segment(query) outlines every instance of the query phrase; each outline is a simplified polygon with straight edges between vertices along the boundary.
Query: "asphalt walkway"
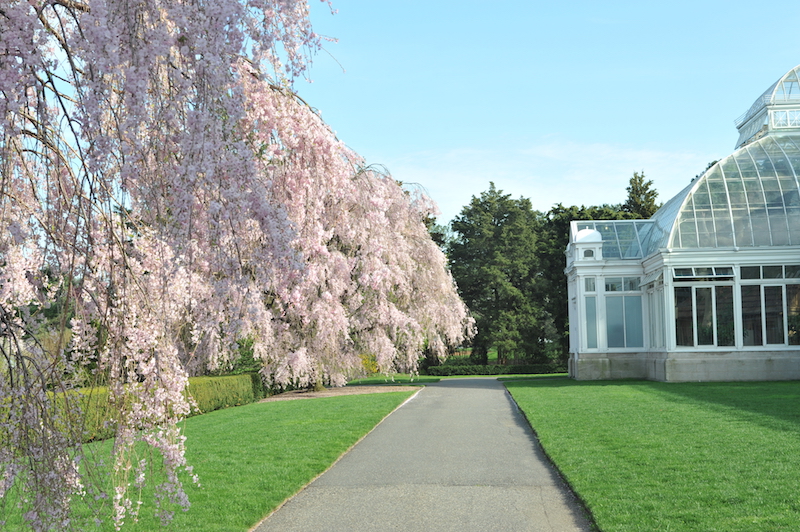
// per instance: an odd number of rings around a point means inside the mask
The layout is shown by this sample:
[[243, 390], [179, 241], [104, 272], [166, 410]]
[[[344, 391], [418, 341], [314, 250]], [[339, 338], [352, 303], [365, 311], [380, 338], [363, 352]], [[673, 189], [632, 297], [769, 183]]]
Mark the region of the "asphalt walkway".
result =
[[567, 532], [592, 530], [576, 501], [549, 464], [531, 430], [500, 382], [493, 378], [446, 379], [428, 385], [411, 400], [393, 413], [331, 468], [255, 528], [254, 532], [291, 531], [350, 532], [373, 531], [510, 531]]

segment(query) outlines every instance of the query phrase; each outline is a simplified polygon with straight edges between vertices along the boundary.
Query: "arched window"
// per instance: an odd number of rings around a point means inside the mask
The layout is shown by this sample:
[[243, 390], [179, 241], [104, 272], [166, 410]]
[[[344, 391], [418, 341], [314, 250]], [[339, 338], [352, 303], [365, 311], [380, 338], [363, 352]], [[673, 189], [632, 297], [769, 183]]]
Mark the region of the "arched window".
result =
[[585, 250], [583, 256], [585, 258], [593, 258], [594, 256], [594, 251], [592, 250]]

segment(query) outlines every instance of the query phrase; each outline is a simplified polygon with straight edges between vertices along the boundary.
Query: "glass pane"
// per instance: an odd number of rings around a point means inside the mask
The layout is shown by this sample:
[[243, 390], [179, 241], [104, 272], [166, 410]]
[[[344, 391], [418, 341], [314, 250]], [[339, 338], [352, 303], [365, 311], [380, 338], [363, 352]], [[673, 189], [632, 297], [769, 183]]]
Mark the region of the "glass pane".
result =
[[588, 292], [595, 292], [595, 278], [593, 277], [587, 277], [589, 278], [585, 278], [585, 291]]
[[642, 307], [641, 296], [624, 296], [625, 310], [625, 334], [627, 347], [643, 347], [643, 328]]
[[696, 315], [697, 341], [698, 345], [714, 345], [713, 330], [713, 315], [712, 288], [697, 288], [695, 293], [696, 295]]
[[761, 278], [760, 267], [758, 266], [750, 267], [741, 267], [741, 279], [757, 279]]
[[766, 286], [764, 289], [764, 304], [766, 324], [766, 344], [785, 344], [784, 332], [783, 311], [783, 286]]
[[783, 271], [782, 266], [763, 266], [763, 278], [768, 279], [783, 278]]
[[608, 347], [625, 347], [624, 321], [623, 304], [623, 297], [607, 297], [606, 302], [607, 340]]
[[733, 268], [731, 267], [716, 267], [715, 270], [715, 274], [718, 276], [733, 276]]
[[791, 345], [800, 345], [800, 285], [791, 284], [786, 286], [787, 296], [788, 330], [788, 343]]
[[752, 346], [763, 345], [762, 336], [762, 328], [760, 286], [756, 285], [752, 286], [741, 286], [742, 296], [743, 345], [747, 346]]
[[651, 348], [658, 347], [657, 341], [658, 337], [657, 327], [658, 327], [656, 297], [656, 293], [650, 292], [647, 301], [648, 305], [649, 331], [649, 343]]
[[762, 206], [752, 206], [750, 213], [753, 235], [753, 246], [768, 246], [772, 245], [771, 232], [767, 216], [766, 208]]
[[597, 348], [597, 330], [596, 307], [596, 297], [586, 297], [586, 319], [587, 341], [587, 348]]
[[624, 291], [639, 291], [640, 277], [624, 277]]
[[693, 272], [691, 268], [675, 268], [674, 271], [674, 276], [677, 277], [691, 277], [693, 276]]
[[734, 346], [735, 342], [734, 329], [734, 325], [733, 286], [718, 286], [714, 288], [716, 293], [717, 346]]
[[676, 327], [676, 343], [680, 346], [694, 346], [693, 331], [692, 304], [692, 291], [691, 287], [675, 287], [675, 305]]
[[713, 269], [710, 267], [698, 267], [694, 269], [695, 271], [695, 275], [698, 277], [706, 277], [713, 276]]
[[785, 268], [785, 278], [800, 278], [800, 265], [786, 265]]
[[622, 277], [616, 278], [607, 278], [605, 282], [605, 292], [611, 292], [622, 291]]

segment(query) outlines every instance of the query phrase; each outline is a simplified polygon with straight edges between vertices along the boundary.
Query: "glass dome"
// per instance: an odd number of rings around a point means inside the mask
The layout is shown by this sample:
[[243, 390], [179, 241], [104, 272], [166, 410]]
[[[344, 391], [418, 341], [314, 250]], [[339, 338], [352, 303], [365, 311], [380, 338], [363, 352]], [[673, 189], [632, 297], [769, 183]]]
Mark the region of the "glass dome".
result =
[[800, 129], [800, 65], [798, 65], [769, 87], [751, 106], [743, 115], [736, 119], [735, 124], [740, 133], [736, 146], [738, 148], [763, 136], [770, 131], [785, 131], [791, 129]]
[[575, 230], [592, 229], [601, 233], [603, 242], [603, 257], [609, 259], [642, 259], [662, 249], [696, 249], [800, 246], [800, 129], [800, 66], [794, 68], [769, 87], [736, 123], [740, 133], [739, 147], [733, 154], [718, 162], [661, 207], [650, 220], [586, 221], [576, 222]]
[[[716, 164], [674, 199], [683, 198], [671, 229], [668, 247], [676, 249], [689, 248], [702, 248], [778, 246], [800, 246], [800, 131], [793, 134], [770, 134], [748, 144]], [[669, 212], [659, 217], [668, 219]]]

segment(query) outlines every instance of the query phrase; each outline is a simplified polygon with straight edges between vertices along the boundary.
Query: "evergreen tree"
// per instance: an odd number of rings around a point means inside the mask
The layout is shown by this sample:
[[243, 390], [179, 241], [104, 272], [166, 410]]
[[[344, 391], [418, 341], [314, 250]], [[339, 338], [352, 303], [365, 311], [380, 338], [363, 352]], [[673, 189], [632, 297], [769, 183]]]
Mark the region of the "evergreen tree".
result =
[[574, 220], [606, 220], [639, 218], [637, 214], [623, 211], [621, 205], [581, 206], [565, 206], [559, 203], [548, 212], [539, 232], [538, 245], [538, 255], [541, 274], [541, 290], [544, 309], [552, 319], [557, 336], [552, 351], [558, 353], [564, 362], [568, 356], [569, 343], [568, 306], [567, 283], [563, 272], [566, 265], [564, 253], [569, 240], [570, 222]]
[[640, 173], [635, 171], [631, 179], [627, 188], [628, 196], [626, 201], [622, 206], [623, 211], [634, 214], [643, 219], [648, 219], [660, 208], [660, 204], [656, 204], [655, 200], [658, 195], [657, 191], [651, 188], [653, 184], [652, 180], [645, 181], [645, 175], [643, 171]]
[[478, 332], [473, 341], [473, 355], [477, 362], [485, 363], [488, 349], [493, 346], [498, 349], [498, 362], [502, 364], [512, 359], [543, 360], [547, 340], [555, 335], [550, 319], [543, 307], [541, 293], [541, 269], [537, 252], [537, 234], [541, 220], [541, 214], [533, 210], [529, 199], [513, 199], [491, 184], [489, 190], [472, 199], [451, 224], [455, 236], [448, 246], [451, 270], [464, 300], [475, 318]]

